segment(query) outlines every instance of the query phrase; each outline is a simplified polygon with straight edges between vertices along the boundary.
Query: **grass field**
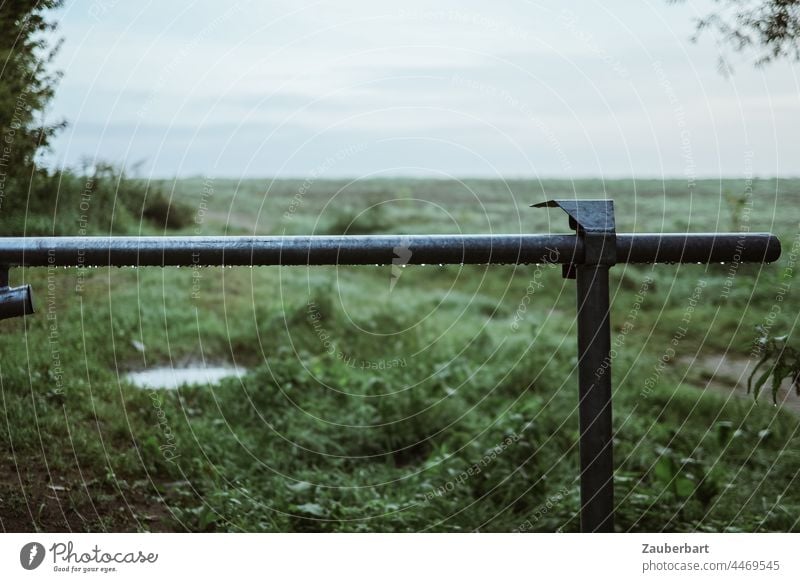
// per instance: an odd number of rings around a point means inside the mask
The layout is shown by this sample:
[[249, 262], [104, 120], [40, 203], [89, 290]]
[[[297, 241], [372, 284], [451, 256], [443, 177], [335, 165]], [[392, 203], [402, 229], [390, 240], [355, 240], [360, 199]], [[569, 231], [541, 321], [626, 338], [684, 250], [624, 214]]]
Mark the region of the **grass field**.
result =
[[[0, 323], [0, 526], [7, 531], [423, 531], [574, 531], [578, 530], [575, 289], [553, 266], [426, 266], [392, 272], [391, 267], [312, 268], [13, 270], [11, 283], [32, 283], [39, 314]], [[800, 305], [798, 289], [779, 290], [791, 277], [792, 246], [800, 232], [800, 180], [700, 181], [690, 193], [683, 181], [447, 181], [396, 179], [355, 181], [194, 179], [161, 183], [166, 192], [190, 207], [194, 219], [183, 234], [531, 233], [567, 231], [564, 215], [527, 206], [556, 197], [614, 197], [620, 232], [773, 231], [781, 237], [785, 253], [776, 265], [615, 266], [612, 277], [617, 528], [621, 531], [800, 531], [800, 434], [794, 393], [780, 406], [743, 397], [741, 377], [755, 365], [749, 354], [759, 324], [776, 335], [794, 332]], [[153, 392], [136, 389], [124, 380], [125, 372], [156, 366], [198, 362], [243, 366], [249, 374], [217, 385]], [[149, 225], [141, 232], [164, 233]]]

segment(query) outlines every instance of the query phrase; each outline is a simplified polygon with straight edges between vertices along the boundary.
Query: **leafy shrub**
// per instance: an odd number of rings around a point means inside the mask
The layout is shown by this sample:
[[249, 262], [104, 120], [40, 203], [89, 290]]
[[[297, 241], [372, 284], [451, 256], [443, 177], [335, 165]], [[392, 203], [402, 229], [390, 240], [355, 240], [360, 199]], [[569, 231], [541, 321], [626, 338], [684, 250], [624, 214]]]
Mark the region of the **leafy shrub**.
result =
[[167, 229], [179, 229], [184, 228], [191, 223], [191, 216], [188, 207], [176, 204], [172, 201], [161, 191], [157, 190], [149, 195], [144, 202], [141, 216], [155, 226], [162, 226]]
[[322, 230], [322, 234], [339, 235], [359, 235], [384, 232], [388, 230], [389, 222], [383, 205], [375, 205], [363, 211], [348, 207], [335, 210], [332, 216]]
[[748, 393], [752, 391], [755, 399], [757, 399], [762, 388], [772, 376], [771, 391], [773, 402], [777, 404], [778, 391], [783, 380], [789, 377], [798, 395], [800, 395], [800, 351], [787, 345], [788, 336], [770, 337], [766, 329], [762, 326], [757, 327], [761, 335], [755, 342], [754, 348], [760, 355], [760, 360], [753, 369], [748, 379]]
[[79, 171], [65, 170], [50, 173], [42, 171], [34, 173], [27, 184], [19, 180], [12, 182], [2, 207], [5, 235], [86, 235], [135, 233], [155, 228], [180, 229], [191, 223], [191, 211], [189, 207], [170, 200], [161, 188], [143, 180], [129, 177], [124, 170], [111, 164], [102, 163], [92, 167], [86, 166]]

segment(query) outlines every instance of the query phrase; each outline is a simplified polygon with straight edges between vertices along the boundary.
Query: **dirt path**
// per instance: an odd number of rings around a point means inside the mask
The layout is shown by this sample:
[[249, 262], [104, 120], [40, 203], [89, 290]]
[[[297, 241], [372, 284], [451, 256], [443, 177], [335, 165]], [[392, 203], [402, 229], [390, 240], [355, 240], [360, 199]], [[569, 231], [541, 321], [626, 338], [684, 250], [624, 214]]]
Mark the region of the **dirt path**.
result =
[[143, 531], [164, 532], [179, 531], [183, 529], [168, 504], [177, 500], [178, 487], [171, 483], [160, 484], [161, 494], [155, 491], [156, 485], [145, 478], [135, 482], [117, 478], [111, 482], [105, 476], [91, 476], [85, 471], [68, 470], [59, 471], [58, 482], [49, 481], [49, 471], [35, 460], [28, 460], [24, 469], [18, 467], [11, 457], [0, 465], [0, 533], [41, 531], [54, 532], [132, 532]]
[[[747, 393], [747, 380], [757, 362], [735, 353], [709, 355], [693, 360], [689, 358], [684, 358], [679, 361], [690, 369], [689, 377], [698, 379], [692, 383], [703, 389], [712, 390], [726, 396], [732, 395], [752, 400], [753, 395]], [[790, 380], [785, 379], [778, 392], [777, 399], [779, 405], [786, 410], [800, 416], [800, 397], [794, 392]], [[759, 398], [766, 405], [771, 404], [771, 386], [762, 387], [762, 392]]]

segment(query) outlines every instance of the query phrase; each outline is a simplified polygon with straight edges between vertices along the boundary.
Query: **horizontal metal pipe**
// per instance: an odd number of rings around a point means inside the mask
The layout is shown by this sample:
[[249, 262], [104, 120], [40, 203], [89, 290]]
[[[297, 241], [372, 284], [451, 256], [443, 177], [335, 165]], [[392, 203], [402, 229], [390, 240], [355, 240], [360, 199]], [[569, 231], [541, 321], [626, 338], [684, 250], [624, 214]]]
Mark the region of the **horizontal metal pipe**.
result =
[[697, 233], [663, 234], [645, 233], [641, 234], [617, 234], [617, 262], [626, 263], [698, 263], [739, 262], [770, 263], [779, 259], [781, 254], [781, 244], [777, 237], [769, 233]]
[[[563, 234], [504, 235], [407, 235], [333, 236], [279, 236], [247, 237], [233, 236], [101, 237], [16, 237], [0, 238], [0, 265], [37, 267], [56, 266], [98, 267], [107, 266], [177, 266], [354, 265], [387, 264], [400, 260], [405, 264], [481, 264], [582, 263], [584, 254], [583, 240], [578, 236]], [[689, 262], [772, 262], [780, 256], [780, 244], [776, 236], [767, 233], [699, 233], [695, 234], [617, 234], [617, 263]]]
[[32, 293], [30, 285], [25, 285], [20, 287], [0, 287], [0, 320], [10, 318], [28, 315], [34, 313], [32, 297]]

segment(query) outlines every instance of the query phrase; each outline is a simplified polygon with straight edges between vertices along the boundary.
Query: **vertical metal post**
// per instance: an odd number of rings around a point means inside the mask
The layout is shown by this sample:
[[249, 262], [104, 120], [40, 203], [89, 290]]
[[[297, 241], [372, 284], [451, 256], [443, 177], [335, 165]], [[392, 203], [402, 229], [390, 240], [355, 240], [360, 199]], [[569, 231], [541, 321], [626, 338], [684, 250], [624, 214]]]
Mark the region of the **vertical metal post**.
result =
[[613, 509], [614, 505], [612, 427], [612, 395], [610, 349], [611, 343], [609, 313], [609, 269], [607, 265], [576, 265], [578, 348], [579, 405], [581, 486], [581, 531], [586, 532], [614, 532]]
[[580, 451], [581, 532], [614, 532], [613, 454], [612, 427], [611, 345], [610, 332], [609, 268], [615, 264], [617, 259], [614, 208], [612, 200], [552, 200], [535, 206], [559, 207], [568, 214], [570, 226], [584, 242], [584, 257], [575, 264], [563, 264], [563, 277], [576, 279], [577, 302]]

